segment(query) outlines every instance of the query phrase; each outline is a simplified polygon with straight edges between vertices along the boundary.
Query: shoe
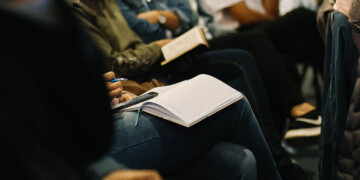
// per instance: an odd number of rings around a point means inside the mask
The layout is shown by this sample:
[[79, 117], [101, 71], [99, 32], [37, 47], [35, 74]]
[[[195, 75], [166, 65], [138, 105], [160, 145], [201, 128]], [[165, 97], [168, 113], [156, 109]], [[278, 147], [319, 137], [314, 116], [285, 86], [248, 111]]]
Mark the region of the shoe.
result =
[[308, 128], [296, 129], [288, 130], [286, 134], [285, 135], [285, 140], [290, 146], [295, 147], [307, 146], [312, 145], [319, 144], [321, 131], [321, 127], [319, 126], [317, 127]]
[[313, 110], [305, 114], [298, 117], [292, 117], [290, 121], [294, 122], [294, 121], [296, 122], [297, 121], [320, 126], [322, 122], [322, 119], [318, 110], [314, 109], [316, 110]]
[[278, 169], [279, 173], [283, 180], [312, 180], [312, 178], [308, 173], [297, 164], [295, 163], [288, 163], [290, 164], [282, 165], [278, 165]]
[[290, 124], [288, 129], [285, 135], [285, 139], [289, 139], [303, 137], [309, 137], [320, 136], [321, 130], [321, 126], [319, 125], [314, 125], [307, 123], [306, 123], [299, 121], [295, 121]]
[[293, 146], [300, 146], [316, 144], [319, 142], [319, 138], [321, 133], [321, 127], [322, 119], [317, 110], [313, 110], [301, 116], [291, 118], [288, 128], [287, 132], [285, 133], [285, 137], [284, 137], [287, 143]]

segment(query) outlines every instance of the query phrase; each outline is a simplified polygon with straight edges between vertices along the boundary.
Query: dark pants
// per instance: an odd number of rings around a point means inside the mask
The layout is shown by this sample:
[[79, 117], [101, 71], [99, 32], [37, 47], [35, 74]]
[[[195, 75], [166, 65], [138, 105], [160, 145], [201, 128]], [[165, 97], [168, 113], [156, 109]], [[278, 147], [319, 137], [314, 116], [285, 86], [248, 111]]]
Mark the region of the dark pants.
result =
[[253, 55], [259, 72], [263, 81], [272, 111], [277, 117], [283, 117], [281, 118], [277, 118], [277, 126], [279, 127], [283, 126], [285, 117], [289, 116], [289, 113], [292, 107], [305, 101], [300, 92], [298, 87], [291, 77], [281, 56], [277, 51], [269, 40], [267, 36], [260, 32], [252, 31], [250, 32], [234, 33], [219, 37], [209, 41], [211, 49], [216, 49], [237, 48], [247, 50]]
[[268, 36], [271, 42], [279, 53], [295, 59], [296, 61], [311, 64], [321, 72], [322, 72], [324, 59], [324, 52], [325, 50], [323, 41], [317, 29], [316, 22], [316, 12], [303, 8], [299, 8], [290, 12], [285, 15], [270, 21], [260, 23], [239, 29], [239, 31], [258, 30], [262, 32]]
[[[277, 130], [272, 117], [270, 107], [263, 83], [252, 56], [247, 52], [237, 49], [229, 49], [227, 50], [211, 51], [203, 53], [197, 58], [195, 63], [188, 73], [184, 73], [175, 75], [173, 74], [171, 79], [164, 78], [168, 72], [164, 73], [164, 69], [155, 71], [149, 77], [154, 77], [168, 83], [174, 83], [194, 76], [201, 73], [209, 74], [221, 80], [244, 94], [248, 99], [265, 137], [273, 156], [276, 161], [284, 161], [284, 159], [288, 159], [288, 155], [281, 145], [281, 138]], [[166, 71], [169, 68], [165, 68]]]

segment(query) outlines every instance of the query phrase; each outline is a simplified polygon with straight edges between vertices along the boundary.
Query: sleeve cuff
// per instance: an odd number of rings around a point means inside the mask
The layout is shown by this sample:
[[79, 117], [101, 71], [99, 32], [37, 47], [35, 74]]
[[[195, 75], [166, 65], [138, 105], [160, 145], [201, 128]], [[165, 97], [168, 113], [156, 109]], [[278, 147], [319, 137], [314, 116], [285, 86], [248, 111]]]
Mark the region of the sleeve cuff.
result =
[[178, 28], [174, 31], [176, 35], [179, 35], [185, 32], [191, 28], [192, 26], [191, 19], [185, 15], [182, 11], [178, 9], [174, 9], [173, 12], [174, 13], [180, 18], [181, 23], [179, 28]]
[[161, 58], [163, 58], [162, 53], [161, 46], [157, 44], [155, 43], [157, 42], [153, 42], [147, 45], [152, 49], [152, 52], [154, 52], [154, 56], [153, 57], [155, 61], [157, 61]]

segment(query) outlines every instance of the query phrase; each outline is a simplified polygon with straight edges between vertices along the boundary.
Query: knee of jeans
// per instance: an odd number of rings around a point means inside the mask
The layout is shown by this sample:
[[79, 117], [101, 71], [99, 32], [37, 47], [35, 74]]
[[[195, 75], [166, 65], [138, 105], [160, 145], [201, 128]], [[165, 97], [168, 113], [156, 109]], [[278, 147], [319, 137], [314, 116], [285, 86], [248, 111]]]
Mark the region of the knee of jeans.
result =
[[228, 50], [224, 50], [228, 55], [229, 53], [229, 56], [235, 59], [241, 59], [246, 61], [244, 62], [254, 62], [254, 59], [251, 53], [247, 51], [239, 49], [226, 49]]
[[256, 68], [256, 64], [253, 55], [247, 51], [242, 50], [238, 49], [227, 49], [222, 52], [224, 54], [225, 54], [223, 58], [222, 57], [222, 61], [226, 61], [230, 63], [242, 71], [253, 73], [253, 69], [254, 71]]
[[239, 160], [234, 160], [238, 163], [234, 164], [237, 168], [240, 173], [241, 171], [241, 177], [243, 177], [243, 179], [257, 179], [257, 166], [256, 159], [254, 155], [249, 149], [245, 148], [243, 148], [241, 152], [242, 157], [238, 156], [233, 158], [237, 159], [236, 158]]
[[245, 147], [241, 145], [229, 142], [220, 142], [215, 146], [214, 150], [220, 151], [217, 153], [222, 153], [222, 157], [225, 159], [229, 159], [225, 162], [228, 163], [227, 167], [231, 167], [231, 171], [237, 173], [237, 175], [232, 175], [238, 177], [243, 177], [243, 179], [256, 179], [257, 175], [257, 168], [256, 159], [254, 155], [250, 150]]
[[247, 72], [253, 73], [253, 70], [257, 70], [255, 60], [253, 56], [250, 52], [246, 51], [237, 51], [239, 50], [230, 51], [233, 49], [229, 49], [229, 53], [233, 59], [233, 63], [239, 67], [242, 67], [243, 70]]
[[247, 148], [243, 146], [239, 145], [232, 145], [232, 151], [236, 154], [238, 155], [234, 156], [233, 157], [233, 167], [236, 167], [236, 169], [240, 170], [244, 173], [253, 172], [255, 171], [256, 173], [256, 159], [253, 153]]
[[255, 171], [255, 173], [257, 168], [256, 163], [257, 165], [256, 160], [256, 159], [253, 153], [248, 149], [245, 149], [243, 150], [246, 158], [244, 158], [244, 162], [243, 164], [247, 167], [244, 167], [248, 170], [244, 172], [246, 172]]

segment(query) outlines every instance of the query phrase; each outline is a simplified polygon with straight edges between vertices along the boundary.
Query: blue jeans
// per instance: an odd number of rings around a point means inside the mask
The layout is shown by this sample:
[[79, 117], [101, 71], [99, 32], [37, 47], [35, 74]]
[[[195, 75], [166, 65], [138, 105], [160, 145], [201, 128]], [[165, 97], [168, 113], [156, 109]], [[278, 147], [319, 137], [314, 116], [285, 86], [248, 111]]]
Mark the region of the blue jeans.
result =
[[356, 78], [358, 54], [356, 47], [352, 40], [351, 33], [352, 26], [348, 21], [345, 15], [337, 12], [330, 15], [328, 29], [325, 53], [324, 80], [324, 85], [322, 117], [323, 119], [320, 142], [320, 179], [328, 180], [329, 179], [337, 179], [338, 160], [342, 142], [348, 110]]
[[[249, 104], [245, 97], [241, 100], [195, 125], [189, 128], [186, 128], [160, 118], [144, 113], [141, 116], [137, 127], [134, 126], [136, 117], [136, 112], [128, 112], [118, 113], [114, 115], [115, 123], [115, 133], [113, 146], [110, 151], [110, 155], [115, 159], [134, 169], [156, 169], [165, 177], [176, 174], [196, 164], [214, 147], [220, 142], [228, 142], [243, 146], [249, 149], [253, 154], [256, 159], [257, 175], [258, 179], [280, 179], [278, 172], [269, 149], [263, 136], [260, 128]], [[251, 179], [254, 173], [245, 168], [247, 172], [242, 172], [236, 167], [243, 167], [243, 165], [232, 166], [230, 164], [224, 164], [202, 163], [203, 168], [211, 171], [196, 171], [200, 175], [217, 177], [225, 179]], [[226, 150], [217, 153], [213, 153], [214, 159], [222, 159], [227, 158], [225, 162], [231, 162], [232, 159], [237, 159], [247, 153], [240, 151], [238, 152], [229, 145]], [[209, 166], [213, 168], [205, 168]]]
[[218, 143], [206, 154], [183, 172], [182, 172], [167, 179], [204, 179], [208, 180], [231, 179], [257, 179], [256, 160], [252, 152], [248, 149], [238, 144], [224, 141]]
[[281, 145], [281, 138], [273, 121], [269, 103], [262, 80], [259, 74], [253, 57], [246, 51], [238, 49], [229, 49], [225, 50], [208, 51], [201, 54], [196, 60], [196, 62], [188, 74], [181, 74], [174, 76], [170, 79], [164, 78], [168, 72], [165, 72], [161, 69], [154, 72], [149, 77], [155, 77], [162, 81], [170, 84], [178, 82], [182, 80], [187, 79], [202, 73], [211, 75], [226, 83], [244, 94], [248, 99], [260, 126], [274, 158], [276, 162], [280, 161], [284, 164], [291, 162], [289, 156], [285, 150]]
[[286, 151], [281, 145], [281, 138], [273, 121], [269, 103], [262, 80], [256, 66], [254, 59], [248, 52], [237, 49], [229, 49], [225, 50], [211, 51], [201, 54], [194, 72], [198, 74], [203, 73], [209, 74], [221, 80], [241, 92], [247, 97], [260, 126], [271, 151], [275, 161], [280, 161], [290, 163], [290, 159]]

